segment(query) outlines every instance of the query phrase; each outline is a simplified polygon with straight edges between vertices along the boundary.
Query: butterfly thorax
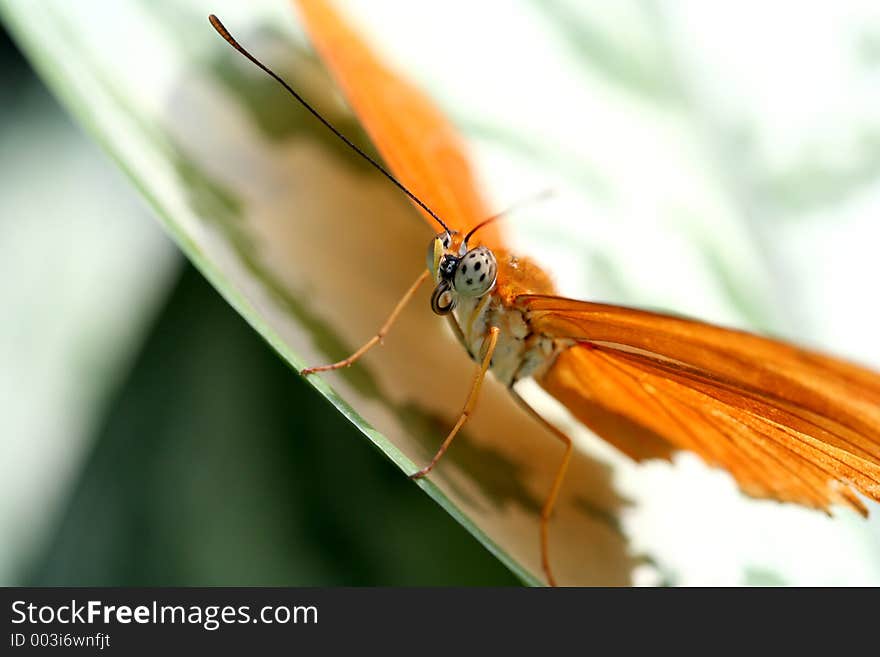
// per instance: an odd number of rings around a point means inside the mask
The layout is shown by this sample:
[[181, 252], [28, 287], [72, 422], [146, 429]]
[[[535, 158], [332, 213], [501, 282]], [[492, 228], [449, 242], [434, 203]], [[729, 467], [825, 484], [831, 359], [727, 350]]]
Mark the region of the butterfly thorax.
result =
[[554, 285], [549, 275], [537, 264], [529, 258], [513, 255], [507, 249], [493, 248], [498, 265], [497, 279], [494, 292], [499, 296], [505, 304], [513, 306], [520, 295], [531, 294], [551, 295], [556, 293]]
[[531, 329], [527, 314], [517, 307], [516, 298], [523, 294], [552, 294], [553, 285], [549, 277], [534, 263], [528, 259], [514, 256], [504, 251], [495, 250], [498, 263], [497, 283], [490, 293], [478, 298], [461, 298], [454, 312], [454, 320], [458, 325], [465, 348], [474, 360], [479, 360], [490, 327], [495, 326], [500, 330], [491, 366], [494, 375], [506, 385], [511, 385], [522, 378], [539, 375], [549, 368], [564, 345]]

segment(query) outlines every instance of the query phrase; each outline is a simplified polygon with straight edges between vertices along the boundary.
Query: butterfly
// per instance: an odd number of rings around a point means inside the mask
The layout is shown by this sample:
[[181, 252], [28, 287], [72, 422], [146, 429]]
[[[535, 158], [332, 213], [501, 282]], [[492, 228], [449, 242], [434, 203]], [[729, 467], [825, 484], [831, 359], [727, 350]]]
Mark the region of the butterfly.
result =
[[550, 554], [549, 524], [573, 451], [573, 441], [517, 393], [515, 383], [530, 377], [566, 407], [583, 425], [636, 461], [670, 457], [677, 450], [691, 450], [709, 464], [727, 470], [747, 495], [798, 504], [828, 512], [834, 504], [868, 515], [858, 493], [880, 502], [880, 375], [855, 364], [766, 337], [682, 317], [556, 296], [551, 278], [534, 261], [508, 250], [497, 221], [482, 197], [458, 133], [436, 106], [420, 91], [385, 65], [341, 15], [325, 0], [296, 1], [307, 33], [382, 157], [384, 166], [345, 137], [284, 81], [240, 46], [214, 15], [209, 18], [214, 28], [234, 47], [279, 82], [321, 122], [407, 195], [434, 232], [428, 243], [426, 269], [408, 289], [378, 332], [350, 357], [334, 364], [302, 370], [305, 376], [350, 366], [381, 341], [417, 290], [429, 280], [434, 287], [430, 308], [444, 319], [477, 366], [465, 406], [432, 460], [411, 477], [428, 476], [475, 409], [483, 380], [489, 372], [508, 387], [512, 396], [559, 441], [561, 457], [540, 514], [539, 543], [542, 567], [548, 583], [556, 585]]

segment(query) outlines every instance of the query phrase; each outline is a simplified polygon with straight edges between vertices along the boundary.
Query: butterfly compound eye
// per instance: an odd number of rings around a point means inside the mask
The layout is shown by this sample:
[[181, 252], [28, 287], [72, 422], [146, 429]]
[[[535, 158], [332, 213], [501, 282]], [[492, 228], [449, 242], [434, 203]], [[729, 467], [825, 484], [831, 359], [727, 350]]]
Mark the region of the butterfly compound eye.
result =
[[487, 247], [481, 246], [470, 250], [462, 257], [456, 269], [453, 279], [453, 285], [455, 292], [463, 296], [472, 297], [479, 297], [484, 295], [494, 286], [497, 273], [497, 264], [494, 254]]

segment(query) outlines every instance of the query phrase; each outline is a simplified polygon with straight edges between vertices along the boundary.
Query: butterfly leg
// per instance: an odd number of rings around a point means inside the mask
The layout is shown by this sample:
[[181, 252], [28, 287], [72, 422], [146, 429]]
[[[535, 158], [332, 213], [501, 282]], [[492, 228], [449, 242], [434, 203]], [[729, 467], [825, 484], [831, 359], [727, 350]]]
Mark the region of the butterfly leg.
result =
[[395, 307], [386, 321], [375, 335], [350, 356], [338, 362], [328, 365], [305, 368], [300, 372], [304, 377], [314, 373], [340, 369], [352, 365], [377, 344], [381, 342], [406, 305], [412, 298], [420, 287], [428, 278], [430, 274], [426, 269], [407, 291]]
[[573, 449], [573, 443], [571, 439], [537, 412], [511, 387], [510, 391], [519, 404], [532, 416], [552, 432], [565, 446], [565, 451], [561, 462], [557, 469], [550, 492], [545, 501], [541, 511], [540, 522], [540, 534], [542, 567], [547, 577], [548, 583], [552, 586], [557, 586], [549, 561], [549, 549], [548, 528], [550, 519], [568, 468]]
[[485, 353], [474, 378], [470, 392], [458, 420], [428, 465], [410, 476], [411, 479], [421, 478], [428, 474], [447, 450], [453, 440], [474, 410], [484, 378], [491, 364], [499, 333], [499, 328], [491, 327], [485, 343]]

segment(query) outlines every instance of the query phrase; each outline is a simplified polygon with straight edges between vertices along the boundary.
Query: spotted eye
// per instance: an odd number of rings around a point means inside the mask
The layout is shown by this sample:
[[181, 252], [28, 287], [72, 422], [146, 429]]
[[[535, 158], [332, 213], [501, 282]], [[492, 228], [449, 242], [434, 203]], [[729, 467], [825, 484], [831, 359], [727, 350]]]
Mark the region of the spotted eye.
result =
[[463, 296], [472, 297], [480, 297], [487, 293], [494, 285], [497, 273], [497, 263], [494, 255], [488, 248], [481, 246], [470, 250], [460, 259], [453, 278], [453, 285], [455, 292]]

